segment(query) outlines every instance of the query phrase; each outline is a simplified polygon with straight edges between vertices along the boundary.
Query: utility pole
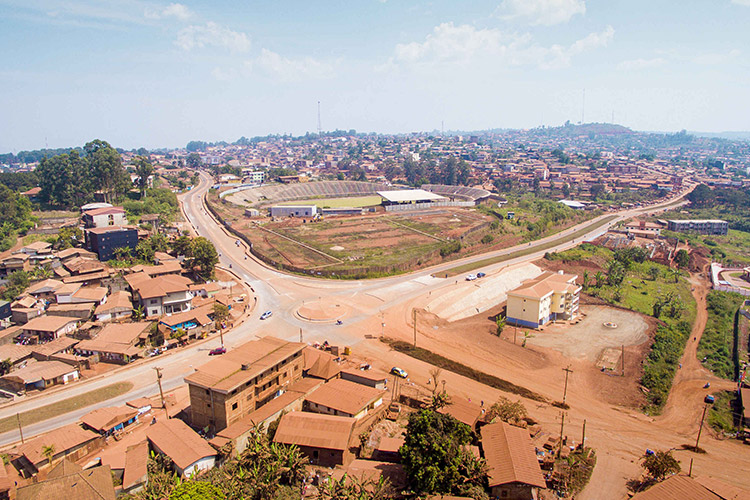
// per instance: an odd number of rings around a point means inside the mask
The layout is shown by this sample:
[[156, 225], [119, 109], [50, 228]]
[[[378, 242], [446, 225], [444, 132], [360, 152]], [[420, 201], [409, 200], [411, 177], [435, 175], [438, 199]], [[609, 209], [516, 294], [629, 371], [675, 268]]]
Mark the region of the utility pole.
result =
[[701, 436], [704, 420], [708, 406], [708, 404], [705, 404], [701, 419], [698, 433], [695, 446], [693, 452], [694, 450], [697, 454], [699, 447], [698, 449], [699, 441]]
[[302, 328], [300, 328], [299, 333], [300, 344], [301, 343], [303, 343], [303, 333]]
[[586, 419], [584, 419], [582, 429], [581, 449], [583, 451], [585, 450], [585, 446], [586, 426]]
[[157, 376], [157, 381], [160, 393], [161, 400], [162, 406], [164, 409], [167, 416], [167, 418], [169, 418], [168, 411], [166, 407], [165, 400], [163, 392], [161, 380], [162, 376], [161, 370], [163, 370], [159, 367], [154, 367], [155, 372], [156, 370]]
[[691, 458], [690, 463], [688, 475], [688, 477], [692, 477], [693, 461], [695, 459]]
[[557, 457], [559, 459], [561, 455], [562, 445], [563, 447], [564, 426], [565, 413], [563, 410], [561, 413], [561, 423], [560, 440]]
[[22, 444], [24, 444], [24, 440], [21, 423], [20, 420], [20, 415], [21, 414], [17, 413], [17, 419], [20, 436]]
[[624, 378], [625, 374], [625, 358], [624, 343], [622, 346], [621, 355], [622, 375]]
[[417, 311], [415, 307], [412, 311], [413, 311], [413, 321], [414, 341], [414, 347], [418, 346], [417, 345]]
[[569, 374], [573, 372], [570, 368], [570, 365], [562, 370], [566, 372], [565, 376], [564, 391], [564, 393], [562, 403], [565, 404], [566, 400], [567, 389], [568, 383], [568, 378]]

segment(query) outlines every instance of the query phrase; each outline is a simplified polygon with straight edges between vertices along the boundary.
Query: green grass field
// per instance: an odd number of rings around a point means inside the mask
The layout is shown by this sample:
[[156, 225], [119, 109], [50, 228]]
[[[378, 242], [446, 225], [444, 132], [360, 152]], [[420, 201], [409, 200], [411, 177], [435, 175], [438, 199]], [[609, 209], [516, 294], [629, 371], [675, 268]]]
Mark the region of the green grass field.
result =
[[319, 208], [339, 208], [352, 207], [354, 208], [372, 206], [380, 204], [382, 200], [381, 196], [375, 195], [369, 196], [333, 198], [326, 198], [303, 200], [297, 200], [281, 203], [280, 205], [288, 206], [305, 205], [315, 205]]

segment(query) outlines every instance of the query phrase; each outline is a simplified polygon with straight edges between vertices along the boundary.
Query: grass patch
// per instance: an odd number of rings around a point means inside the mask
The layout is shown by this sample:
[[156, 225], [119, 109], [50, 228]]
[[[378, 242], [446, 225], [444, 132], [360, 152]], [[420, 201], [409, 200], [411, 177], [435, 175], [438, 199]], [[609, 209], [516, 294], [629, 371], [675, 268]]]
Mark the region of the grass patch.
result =
[[439, 273], [439, 277], [450, 277], [462, 274], [490, 265], [503, 262], [534, 253], [538, 251], [546, 250], [569, 240], [576, 239], [590, 231], [597, 229], [605, 225], [617, 217], [616, 215], [610, 215], [594, 223], [585, 226], [577, 230], [572, 234], [556, 238], [547, 242], [522, 249], [506, 254], [458, 266]]
[[744, 298], [741, 294], [712, 291], [707, 295], [707, 308], [708, 314], [707, 323], [699, 344], [697, 352], [699, 359], [705, 359], [704, 366], [713, 372], [717, 376], [732, 380], [736, 374], [735, 355], [735, 339], [736, 333], [735, 322], [738, 309], [744, 302]]
[[[25, 412], [20, 413], [20, 422], [23, 427], [46, 420], [98, 403], [108, 400], [126, 393], [132, 389], [133, 385], [131, 382], [119, 382], [82, 394], [82, 395], [69, 398]], [[0, 419], [0, 433], [7, 432], [17, 428], [18, 426], [18, 420], [16, 416]]]
[[611, 262], [618, 258], [627, 261], [624, 277], [619, 284], [611, 284], [607, 274], [610, 264], [603, 264], [603, 271], [594, 275], [583, 273], [584, 292], [608, 302], [643, 314], [657, 317], [661, 322], [656, 330], [650, 352], [644, 361], [641, 383], [648, 391], [646, 412], [654, 414], [658, 413], [666, 402], [678, 364], [691, 331], [691, 327], [696, 315], [696, 303], [692, 296], [689, 283], [683, 273], [649, 261], [626, 260], [627, 251], [614, 252], [591, 245], [581, 245], [575, 248], [548, 256], [548, 260], [576, 263], [606, 260]]
[[715, 401], [709, 410], [707, 419], [710, 427], [719, 432], [732, 433], [736, 431], [735, 414], [739, 415], [738, 408], [740, 402], [735, 391], [723, 391], [715, 395]]
[[382, 338], [381, 340], [395, 350], [414, 358], [463, 376], [467, 377], [494, 388], [521, 396], [525, 398], [546, 403], [550, 401], [547, 398], [535, 392], [489, 374], [482, 372], [463, 364], [444, 357], [426, 349], [414, 346], [408, 343], [390, 338]]

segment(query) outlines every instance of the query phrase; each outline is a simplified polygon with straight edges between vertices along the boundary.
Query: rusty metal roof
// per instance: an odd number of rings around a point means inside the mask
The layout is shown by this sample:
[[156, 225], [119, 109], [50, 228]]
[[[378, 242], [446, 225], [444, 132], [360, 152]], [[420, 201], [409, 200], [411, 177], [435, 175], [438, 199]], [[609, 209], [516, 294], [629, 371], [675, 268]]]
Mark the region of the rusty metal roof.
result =
[[481, 431], [483, 451], [488, 468], [489, 482], [489, 487], [517, 482], [546, 489], [546, 484], [536, 457], [535, 449], [527, 430], [512, 426], [504, 422], [498, 422], [482, 427]]
[[178, 419], [160, 420], [150, 427], [147, 433], [148, 440], [163, 453], [171, 458], [178, 467], [183, 470], [204, 457], [216, 456], [216, 452], [211, 446], [186, 424]]
[[386, 391], [381, 390], [344, 379], [334, 379], [325, 384], [308, 395], [306, 399], [309, 402], [345, 413], [355, 415], [364, 409], [373, 402], [381, 399]]
[[632, 497], [632, 500], [729, 500], [713, 493], [691, 478], [683, 475], [675, 475], [655, 485], [643, 492], [638, 493]]
[[184, 378], [187, 383], [219, 392], [226, 393], [262, 374], [267, 370], [302, 351], [306, 344], [293, 343], [271, 337], [265, 337], [255, 341], [251, 341], [241, 345], [197, 368], [195, 372]]
[[274, 438], [275, 442], [294, 445], [335, 450], [347, 450], [351, 433], [356, 420], [354, 418], [303, 412], [292, 412], [283, 416], [280, 422]]

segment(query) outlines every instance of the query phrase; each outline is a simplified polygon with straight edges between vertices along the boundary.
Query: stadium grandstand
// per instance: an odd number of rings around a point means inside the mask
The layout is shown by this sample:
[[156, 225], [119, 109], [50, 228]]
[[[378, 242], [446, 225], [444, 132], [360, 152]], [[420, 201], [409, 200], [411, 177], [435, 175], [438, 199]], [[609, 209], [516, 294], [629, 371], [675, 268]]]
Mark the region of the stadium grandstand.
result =
[[296, 200], [302, 200], [318, 198], [337, 198], [374, 195], [380, 190], [387, 190], [388, 186], [384, 184], [354, 181], [319, 181], [315, 182], [298, 183], [285, 185], [266, 185], [242, 191], [232, 195], [232, 201], [244, 204], [254, 205], [268, 203], [277, 203]]
[[423, 190], [438, 194], [452, 200], [457, 198], [478, 203], [485, 199], [489, 198], [492, 194], [491, 192], [484, 189], [461, 186], [449, 185], [439, 185], [425, 184], [421, 186]]
[[443, 201], [447, 201], [446, 198], [438, 194], [421, 189], [404, 189], [400, 190], [396, 190], [378, 191], [377, 194], [383, 198], [383, 205], [408, 204], [416, 203], [417, 204]]

